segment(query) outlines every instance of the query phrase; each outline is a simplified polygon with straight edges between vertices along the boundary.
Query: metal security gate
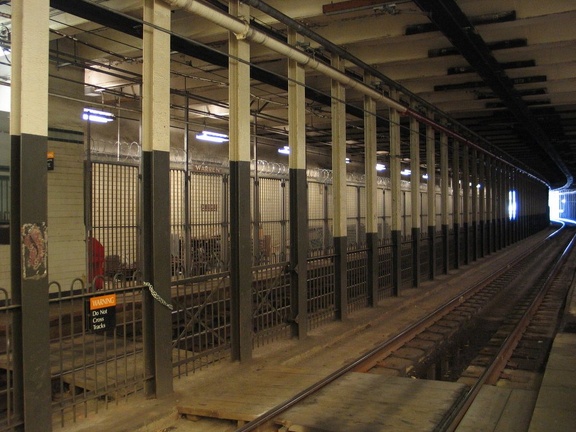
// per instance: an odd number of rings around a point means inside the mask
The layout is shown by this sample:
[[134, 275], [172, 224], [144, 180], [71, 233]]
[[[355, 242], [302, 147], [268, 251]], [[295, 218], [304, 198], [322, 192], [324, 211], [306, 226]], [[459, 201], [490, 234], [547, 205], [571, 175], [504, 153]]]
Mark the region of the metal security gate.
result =
[[228, 173], [214, 167], [199, 165], [187, 169], [179, 168], [170, 170], [171, 196], [171, 242], [170, 252], [172, 267], [172, 302], [175, 307], [172, 317], [173, 334], [172, 338], [174, 374], [179, 377], [192, 373], [199, 368], [229, 356], [231, 331], [230, 324], [231, 303], [229, 265], [229, 248]]
[[307, 299], [309, 319], [309, 330], [313, 329], [333, 320], [335, 311], [335, 293], [334, 289], [335, 277], [335, 259], [333, 244], [333, 232], [332, 185], [329, 181], [329, 172], [320, 170], [321, 179], [308, 179], [308, 229], [309, 247], [307, 265]]
[[254, 346], [260, 346], [289, 335], [289, 320], [291, 308], [290, 285], [290, 278], [288, 262], [289, 228], [288, 222], [289, 216], [289, 183], [284, 169], [280, 169], [280, 164], [260, 164], [258, 166], [258, 173], [253, 172], [252, 217], [253, 264], [252, 273], [253, 313], [253, 340]]
[[0, 431], [12, 431], [23, 424], [21, 419], [20, 419], [15, 407], [14, 376], [15, 371], [14, 364], [13, 340], [14, 318], [15, 313], [20, 313], [20, 306], [13, 304], [8, 292], [4, 288], [0, 288], [0, 404]]
[[93, 162], [91, 166], [91, 179], [90, 192], [88, 197], [90, 219], [87, 225], [88, 239], [88, 264], [89, 272], [88, 283], [95, 292], [106, 288], [116, 280], [129, 280], [134, 278], [135, 273], [141, 269], [140, 226], [140, 189], [139, 166], [109, 163]]
[[[52, 383], [52, 406], [57, 420], [62, 426], [112, 403], [116, 404], [130, 394], [142, 389], [147, 378], [144, 374], [142, 292], [142, 274], [140, 266], [140, 186], [138, 166], [119, 163], [89, 162], [86, 174], [87, 184], [85, 197], [87, 220], [86, 229], [87, 282], [79, 277], [66, 287], [55, 281], [49, 284], [50, 338], [50, 351], [49, 358]], [[90, 299], [113, 295], [115, 319], [103, 328], [95, 324], [95, 315], [90, 308]]]

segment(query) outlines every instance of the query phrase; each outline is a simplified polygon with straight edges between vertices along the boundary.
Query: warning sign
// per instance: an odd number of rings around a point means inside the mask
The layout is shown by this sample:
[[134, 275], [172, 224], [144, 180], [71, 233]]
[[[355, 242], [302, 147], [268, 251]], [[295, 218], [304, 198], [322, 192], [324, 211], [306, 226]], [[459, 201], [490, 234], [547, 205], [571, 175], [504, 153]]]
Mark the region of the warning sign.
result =
[[100, 296], [90, 298], [90, 304], [89, 325], [91, 330], [96, 331], [105, 331], [115, 328], [116, 301], [116, 294], [110, 294], [106, 295]]

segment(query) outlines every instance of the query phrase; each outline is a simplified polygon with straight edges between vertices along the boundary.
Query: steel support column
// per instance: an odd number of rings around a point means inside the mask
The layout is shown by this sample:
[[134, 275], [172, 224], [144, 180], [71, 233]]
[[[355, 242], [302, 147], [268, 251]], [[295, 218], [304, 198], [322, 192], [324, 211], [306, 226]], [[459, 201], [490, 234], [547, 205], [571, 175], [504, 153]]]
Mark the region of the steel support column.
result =
[[[341, 320], [346, 317], [348, 305], [347, 288], [347, 208], [346, 161], [346, 122], [345, 99], [345, 87], [339, 82], [332, 79], [331, 86], [332, 134], [332, 162], [333, 176], [334, 242], [336, 258], [335, 275], [336, 318]], [[335, 54], [332, 58], [332, 65], [335, 69], [343, 70], [344, 62]]]
[[[366, 246], [368, 250], [367, 275], [368, 305], [372, 307], [376, 305], [378, 300], [378, 243], [377, 220], [378, 212], [377, 205], [378, 201], [377, 174], [376, 168], [377, 160], [377, 146], [376, 103], [372, 97], [364, 96], [364, 122], [365, 162], [366, 185], [365, 189], [366, 199]], [[364, 77], [364, 81], [369, 84], [371, 80], [371, 76], [367, 73]]]
[[427, 180], [427, 201], [428, 223], [428, 237], [429, 259], [429, 279], [432, 280], [435, 278], [436, 270], [436, 249], [435, 245], [436, 227], [436, 170], [435, 135], [435, 131], [430, 125], [426, 125], [426, 162], [428, 179]]
[[484, 154], [479, 154], [479, 183], [480, 187], [479, 192], [479, 235], [478, 233], [479, 241], [479, 257], [482, 258], [485, 256], [486, 232], [486, 192], [487, 188], [486, 173], [486, 158]]
[[485, 171], [486, 177], [485, 181], [486, 187], [486, 215], [485, 219], [486, 223], [485, 229], [486, 233], [486, 254], [490, 255], [492, 251], [494, 226], [493, 222], [494, 208], [493, 203], [494, 191], [493, 160], [489, 157], [485, 157], [485, 165], [486, 163]]
[[442, 240], [443, 246], [442, 250], [443, 274], [447, 274], [449, 269], [449, 165], [448, 142], [448, 138], [445, 133], [441, 133], [440, 140], [440, 160], [441, 182], [441, 208], [442, 230]]
[[469, 149], [468, 145], [464, 145], [462, 151], [462, 179], [463, 201], [462, 205], [463, 209], [463, 221], [462, 219], [464, 236], [462, 240], [464, 244], [464, 249], [463, 264], [467, 266], [470, 262], [470, 226], [469, 222], [470, 218], [470, 170]]
[[[229, 97], [230, 101], [229, 112], [229, 148], [230, 174], [231, 266], [230, 270], [231, 286], [231, 355], [233, 361], [248, 361], [252, 356], [252, 263], [252, 256], [250, 236], [251, 212], [249, 196], [250, 196], [250, 72], [249, 64], [250, 58], [250, 44], [240, 36], [230, 33], [229, 40]], [[240, 0], [232, 0], [230, 4], [230, 13], [235, 16], [250, 17], [249, 7], [241, 4]]]
[[[164, 2], [157, 0], [144, 0], [144, 21], [153, 23], [155, 27], [144, 26], [143, 44], [142, 133], [143, 223], [144, 279], [152, 284], [154, 290], [167, 302], [171, 301], [170, 259], [165, 252], [170, 249], [170, 182], [169, 178], [170, 158], [170, 38], [168, 33], [158, 28], [170, 30], [171, 10]], [[172, 392], [172, 330], [171, 311], [153, 298], [150, 292], [144, 290], [143, 297], [145, 368], [147, 380], [145, 388], [147, 396], [161, 397]]]
[[452, 178], [453, 200], [453, 211], [454, 249], [453, 253], [454, 259], [454, 268], [458, 269], [460, 265], [460, 213], [461, 209], [460, 192], [460, 166], [459, 143], [455, 139], [453, 142]]
[[478, 153], [476, 148], [472, 148], [472, 152], [471, 161], [472, 165], [471, 174], [471, 181], [472, 185], [471, 190], [471, 197], [472, 201], [471, 210], [472, 236], [471, 240], [472, 242], [472, 255], [471, 259], [475, 262], [478, 258], [478, 243], [479, 245], [478, 236], [479, 238], [478, 229], [478, 215], [479, 211], [478, 194], [478, 187], [479, 183], [478, 176]]
[[411, 207], [412, 229], [412, 262], [413, 274], [412, 283], [414, 287], [418, 287], [420, 283], [421, 239], [421, 230], [420, 181], [421, 177], [420, 172], [420, 143], [419, 122], [411, 116], [410, 121], [410, 147], [411, 181]]
[[[306, 336], [308, 327], [307, 298], [307, 266], [308, 244], [308, 200], [306, 170], [306, 163], [305, 72], [304, 67], [293, 60], [288, 60], [288, 99], [289, 149], [290, 147], [289, 166], [290, 179], [289, 186], [290, 237], [291, 305], [291, 336], [301, 338]], [[288, 30], [288, 43], [294, 46], [297, 42], [297, 34], [292, 30]]]
[[[400, 294], [401, 278], [401, 250], [402, 222], [401, 213], [402, 209], [401, 202], [402, 197], [401, 190], [401, 147], [400, 124], [400, 114], [394, 108], [390, 108], [389, 112], [390, 126], [389, 124], [390, 147], [390, 166], [392, 213], [392, 230], [391, 234], [392, 246], [392, 273], [393, 295], [397, 296]], [[391, 90], [391, 98], [398, 99], [397, 90]]]
[[513, 182], [513, 171], [508, 168], [509, 167], [504, 166], [505, 174], [505, 192], [504, 223], [504, 228], [505, 236], [504, 247], [511, 245], [513, 241], [513, 234], [515, 221], [511, 220], [510, 216], [514, 216], [510, 213], [513, 211], [512, 204], [513, 206], [512, 198], [514, 185]]
[[10, 130], [11, 138], [11, 213], [10, 236], [12, 304], [19, 307], [14, 309], [13, 332], [13, 372], [14, 400], [13, 413], [9, 414], [15, 422], [22, 421], [24, 425], [18, 429], [34, 432], [52, 431], [52, 409], [50, 364], [47, 360], [50, 352], [49, 337], [47, 218], [47, 168], [46, 163], [48, 119], [49, 33], [49, 4], [41, 0], [12, 2], [12, 61]]
[[495, 167], [495, 175], [496, 193], [494, 199], [495, 207], [494, 218], [496, 226], [495, 232], [494, 253], [503, 247], [503, 219], [504, 197], [503, 193], [504, 189], [504, 173], [500, 162], [496, 160]]

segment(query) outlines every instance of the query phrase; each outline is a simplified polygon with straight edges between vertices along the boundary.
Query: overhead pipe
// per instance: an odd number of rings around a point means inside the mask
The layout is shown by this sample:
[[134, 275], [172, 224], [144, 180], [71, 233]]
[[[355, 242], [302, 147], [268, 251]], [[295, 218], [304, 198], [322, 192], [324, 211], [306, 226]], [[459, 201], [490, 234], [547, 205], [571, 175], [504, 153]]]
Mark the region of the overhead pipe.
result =
[[264, 2], [260, 0], [242, 0], [242, 2], [261, 11], [280, 22], [293, 29], [298, 33], [318, 43], [329, 51], [338, 55], [364, 70], [370, 73], [371, 76], [380, 80], [390, 87], [395, 89], [439, 114], [445, 115], [441, 111], [420, 97], [414, 94], [404, 87], [391, 79], [372, 66], [366, 63], [346, 50], [330, 41], [307, 27]]
[[499, 156], [493, 154], [482, 147], [475, 144], [465, 137], [428, 118], [393, 99], [382, 94], [371, 87], [320, 61], [307, 54], [252, 27], [250, 23], [209, 6], [198, 0], [163, 0], [176, 9], [182, 9], [199, 16], [234, 33], [238, 38], [248, 40], [262, 45], [277, 53], [297, 62], [302, 65], [307, 66], [344, 85], [372, 98], [376, 101], [384, 104], [390, 108], [397, 110], [401, 115], [415, 118], [439, 131], [444, 133], [465, 144], [473, 146], [481, 151], [494, 158], [521, 171], [545, 184], [545, 181]]
[[[429, 103], [383, 74], [375, 68], [361, 60], [344, 49], [321, 36], [299, 22], [289, 17], [261, 0], [241, 0], [246, 4], [252, 6], [293, 29], [302, 35], [318, 43], [332, 52], [351, 62], [357, 66], [369, 72], [373, 77], [381, 79], [387, 85], [396, 89], [427, 107], [432, 109], [436, 113], [448, 118], [445, 114]], [[447, 133], [448, 135], [461, 142], [477, 149], [490, 156], [500, 160], [517, 169], [520, 168], [502, 158], [493, 154], [484, 148], [461, 135], [409, 108], [404, 111], [400, 111], [402, 115], [412, 117], [432, 127], [438, 131]], [[522, 169], [521, 171], [541, 181], [538, 177]], [[467, 130], [472, 133], [474, 133], [460, 124], [459, 127]], [[480, 137], [481, 141], [486, 140]]]
[[239, 39], [246, 39], [264, 46], [302, 65], [307, 66], [348, 87], [356, 90], [398, 111], [402, 114], [406, 113], [407, 107], [364, 84], [348, 76], [344, 73], [324, 63], [301, 51], [271, 37], [265, 33], [254, 28], [247, 22], [213, 8], [197, 0], [163, 0], [170, 5], [198, 15], [234, 33]]

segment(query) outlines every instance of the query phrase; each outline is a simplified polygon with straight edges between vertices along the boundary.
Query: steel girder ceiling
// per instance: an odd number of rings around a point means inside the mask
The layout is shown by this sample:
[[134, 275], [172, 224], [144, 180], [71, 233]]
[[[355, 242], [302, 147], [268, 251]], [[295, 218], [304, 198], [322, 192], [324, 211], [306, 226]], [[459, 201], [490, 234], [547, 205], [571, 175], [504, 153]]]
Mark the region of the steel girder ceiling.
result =
[[[576, 31], [576, 3], [559, 0], [518, 2], [513, 0], [401, 1], [353, 0], [342, 1], [314, 0], [269, 0], [265, 3], [333, 44], [410, 91], [412, 95], [434, 106], [489, 142], [491, 150], [498, 148], [541, 176], [554, 188], [568, 184], [576, 171]], [[172, 49], [184, 55], [195, 67], [185, 73], [199, 79], [187, 81], [187, 88], [174, 78], [174, 94], [186, 91], [201, 101], [212, 101], [223, 106], [227, 104], [226, 87], [206, 83], [225, 79], [227, 63], [227, 34], [223, 29], [180, 11], [173, 11]], [[84, 23], [59, 29], [82, 43], [103, 46], [101, 53], [75, 44], [82, 59], [104, 58], [103, 50], [119, 51], [128, 58], [141, 54], [102, 41], [124, 38], [140, 39], [141, 30], [141, 0], [81, 0], [77, 1], [51, 0], [51, 6], [95, 24], [91, 27]], [[263, 137], [286, 134], [286, 62], [273, 53], [254, 46], [252, 52], [253, 93], [262, 100], [255, 109], [262, 116], [258, 121], [258, 135]], [[311, 71], [307, 71], [308, 139], [312, 148], [330, 145], [329, 82]], [[347, 93], [348, 111], [348, 145], [351, 155], [363, 153], [362, 120], [362, 97], [351, 91]], [[253, 23], [279, 38], [285, 38], [287, 26], [252, 6]], [[330, 58], [330, 49], [304, 35], [302, 49], [324, 59]], [[385, 151], [387, 136], [387, 108], [379, 107], [379, 150]], [[361, 78], [362, 69], [357, 62], [345, 60], [349, 73]], [[208, 0], [215, 7], [227, 10], [227, 0]], [[134, 67], [130, 62], [114, 61], [117, 68]], [[209, 126], [214, 119], [201, 120]], [[378, 80], [386, 90], [386, 80]]]

